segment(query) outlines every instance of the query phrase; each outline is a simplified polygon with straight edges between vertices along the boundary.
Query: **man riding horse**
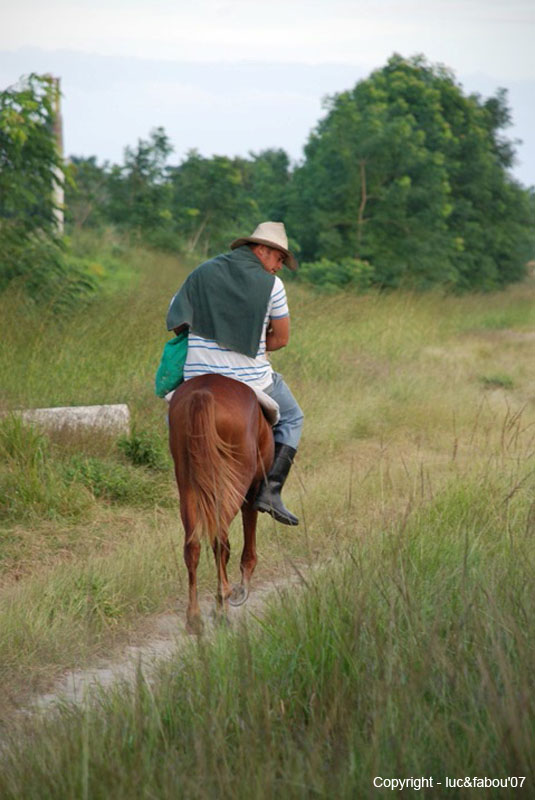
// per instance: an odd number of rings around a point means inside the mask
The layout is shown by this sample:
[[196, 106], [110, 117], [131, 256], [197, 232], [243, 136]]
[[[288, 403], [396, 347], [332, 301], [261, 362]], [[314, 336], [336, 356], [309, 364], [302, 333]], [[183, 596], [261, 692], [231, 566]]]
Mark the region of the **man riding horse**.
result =
[[277, 274], [284, 264], [295, 271], [298, 262], [289, 250], [284, 224], [280, 222], [262, 222], [250, 236], [237, 239], [230, 244], [231, 252], [219, 255], [201, 264], [188, 277], [171, 301], [167, 317], [167, 328], [176, 332], [189, 329], [188, 349], [184, 372], [185, 381], [204, 374], [217, 373], [242, 382], [269, 395], [280, 407], [280, 418], [273, 428], [275, 451], [273, 464], [261, 486], [254, 504], [256, 510], [267, 513], [283, 524], [298, 525], [298, 518], [284, 506], [280, 494], [296, 454], [303, 423], [303, 413], [280, 374], [273, 371], [267, 353], [287, 346], [290, 334], [290, 318], [284, 286]]

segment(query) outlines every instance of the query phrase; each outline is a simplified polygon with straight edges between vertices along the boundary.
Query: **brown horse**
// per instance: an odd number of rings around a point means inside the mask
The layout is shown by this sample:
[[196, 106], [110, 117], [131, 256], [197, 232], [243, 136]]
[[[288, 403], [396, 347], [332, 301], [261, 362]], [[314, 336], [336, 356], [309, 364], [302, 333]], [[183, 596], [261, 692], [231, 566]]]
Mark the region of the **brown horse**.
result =
[[[260, 483], [272, 464], [274, 447], [272, 431], [262, 412], [255, 394], [246, 384], [215, 374], [206, 374], [182, 383], [172, 396], [169, 413], [170, 448], [173, 458], [180, 499], [180, 511], [185, 533], [184, 558], [189, 576], [189, 599], [187, 611], [187, 630], [198, 634], [203, 628], [198, 602], [196, 574], [203, 535], [211, 542], [216, 562], [218, 583], [216, 599], [218, 609], [225, 613], [229, 599], [232, 605], [239, 605], [247, 599], [251, 577], [256, 565], [256, 527], [258, 512], [251, 507]], [[232, 590], [228, 581], [227, 568], [230, 552], [228, 528], [241, 507], [244, 543], [241, 559], [241, 584]]]

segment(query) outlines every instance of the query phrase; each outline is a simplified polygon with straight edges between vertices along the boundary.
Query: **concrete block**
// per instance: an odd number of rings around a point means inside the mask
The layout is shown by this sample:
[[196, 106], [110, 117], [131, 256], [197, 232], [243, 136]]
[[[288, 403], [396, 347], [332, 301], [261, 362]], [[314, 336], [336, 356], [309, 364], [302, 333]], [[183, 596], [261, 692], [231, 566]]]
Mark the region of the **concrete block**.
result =
[[92, 429], [118, 434], [130, 434], [130, 413], [127, 404], [42, 408], [25, 410], [18, 412], [25, 421], [36, 424], [50, 430], [69, 429]]

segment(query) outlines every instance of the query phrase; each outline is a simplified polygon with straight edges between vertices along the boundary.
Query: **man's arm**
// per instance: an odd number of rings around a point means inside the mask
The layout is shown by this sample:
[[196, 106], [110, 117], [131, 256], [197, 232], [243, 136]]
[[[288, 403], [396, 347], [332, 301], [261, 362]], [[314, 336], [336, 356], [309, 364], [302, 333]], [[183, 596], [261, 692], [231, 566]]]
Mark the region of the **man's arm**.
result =
[[284, 347], [288, 344], [290, 336], [290, 320], [289, 316], [279, 318], [271, 319], [266, 333], [266, 351], [272, 351], [280, 349]]

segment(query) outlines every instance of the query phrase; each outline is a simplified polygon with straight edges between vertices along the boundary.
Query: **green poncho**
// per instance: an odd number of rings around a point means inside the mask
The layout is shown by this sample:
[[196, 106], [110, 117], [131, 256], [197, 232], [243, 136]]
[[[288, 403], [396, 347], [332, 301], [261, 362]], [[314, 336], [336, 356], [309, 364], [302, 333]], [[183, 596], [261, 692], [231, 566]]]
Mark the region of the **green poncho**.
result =
[[274, 281], [274, 275], [266, 271], [259, 260], [248, 246], [244, 245], [228, 253], [220, 255], [198, 266], [188, 277], [171, 301], [167, 316], [167, 327], [169, 331], [184, 324], [188, 325], [192, 332], [206, 339], [211, 339], [232, 350], [254, 358], [257, 354], [265, 316]]

